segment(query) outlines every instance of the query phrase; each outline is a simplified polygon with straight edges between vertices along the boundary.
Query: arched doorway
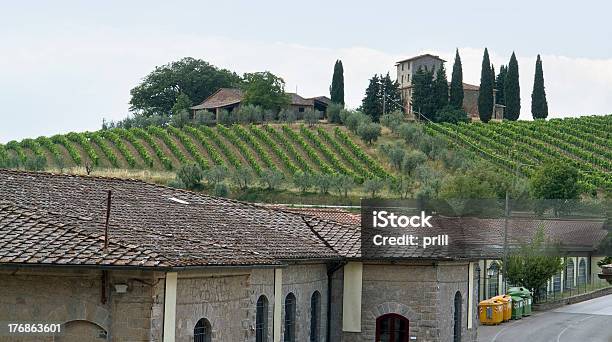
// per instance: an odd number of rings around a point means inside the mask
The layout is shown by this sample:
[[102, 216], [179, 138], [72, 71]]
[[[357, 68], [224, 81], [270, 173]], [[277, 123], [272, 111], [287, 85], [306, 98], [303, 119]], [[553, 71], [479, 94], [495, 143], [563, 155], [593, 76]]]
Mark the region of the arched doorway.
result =
[[65, 323], [61, 326], [62, 331], [60, 335], [54, 337], [53, 341], [70, 342], [97, 341], [106, 341], [107, 333], [105, 329], [93, 322], [85, 320], [73, 320]]
[[462, 299], [461, 292], [457, 291], [454, 298], [454, 319], [453, 338], [453, 342], [461, 342], [462, 330]]
[[384, 314], [376, 319], [376, 342], [409, 342], [409, 320], [401, 315], [395, 314]]

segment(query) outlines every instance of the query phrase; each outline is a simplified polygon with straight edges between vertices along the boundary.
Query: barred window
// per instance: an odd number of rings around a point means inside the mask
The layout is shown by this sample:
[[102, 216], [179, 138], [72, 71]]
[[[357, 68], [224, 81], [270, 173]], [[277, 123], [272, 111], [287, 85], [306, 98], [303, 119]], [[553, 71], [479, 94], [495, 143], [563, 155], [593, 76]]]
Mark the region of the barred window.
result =
[[462, 298], [461, 294], [458, 290], [455, 295], [454, 302], [454, 327], [453, 342], [461, 342], [462, 328], [461, 324], [462, 320]]
[[211, 342], [212, 335], [212, 331], [210, 323], [206, 318], [201, 318], [196, 324], [194, 328], [194, 342]]
[[289, 293], [285, 299], [285, 307], [284, 305], [285, 313], [285, 317], [284, 322], [285, 326], [284, 333], [284, 342], [295, 342], [296, 340], [295, 336], [296, 334], [296, 299], [295, 295], [293, 293]]
[[488, 289], [488, 297], [498, 296], [499, 292], [499, 267], [497, 263], [493, 262], [487, 271], [487, 274], [489, 278]]
[[268, 301], [265, 295], [261, 295], [257, 301], [256, 312], [256, 342], [268, 342]]
[[574, 280], [575, 268], [574, 263], [572, 259], [568, 259], [566, 264], [565, 273], [565, 287], [566, 289], [570, 289], [574, 287], [575, 285]]

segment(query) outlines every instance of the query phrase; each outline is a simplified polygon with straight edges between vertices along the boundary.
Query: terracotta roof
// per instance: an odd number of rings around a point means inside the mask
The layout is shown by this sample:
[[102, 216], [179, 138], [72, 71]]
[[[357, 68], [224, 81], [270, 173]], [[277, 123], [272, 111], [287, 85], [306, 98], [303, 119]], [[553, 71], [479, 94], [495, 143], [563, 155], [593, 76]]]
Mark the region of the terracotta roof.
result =
[[465, 83], [463, 83], [463, 89], [466, 90], [478, 91], [479, 90], [479, 86], [474, 85]]
[[[91, 234], [90, 239], [100, 238], [106, 211], [105, 202], [107, 191], [112, 190], [112, 201], [109, 239], [119, 244], [134, 245], [138, 250], [158, 253], [175, 266], [198, 265], [234, 265], [275, 264], [285, 259], [304, 258], [321, 259], [340, 258], [338, 251], [320, 238], [312, 227], [321, 220], [297, 214], [236, 201], [208, 196], [146, 183], [141, 181], [120, 179], [0, 170], [0, 197], [19, 206], [31, 207], [41, 212], [54, 213], [54, 218], [63, 216], [83, 218], [69, 223], [84, 234]], [[43, 237], [28, 238], [30, 223], [24, 223], [18, 230], [25, 250], [30, 247], [34, 248]], [[15, 227], [4, 221], [0, 226], [1, 238], [14, 239]], [[4, 244], [1, 248], [3, 254], [15, 254], [11, 245]], [[349, 228], [336, 223], [326, 223], [340, 230]], [[75, 251], [67, 244], [62, 253], [71, 254]], [[15, 211], [10, 206], [1, 210], [9, 213]], [[47, 220], [51, 214], [42, 217]]]
[[429, 57], [440, 60], [440, 61], [445, 62], [447, 62], [438, 56], [431, 54], [423, 54], [421, 55], [420, 55], [409, 58], [396, 62], [396, 65], [402, 63], [414, 60], [420, 59], [425, 57]]
[[332, 103], [330, 98], [329, 98], [326, 96], [319, 96], [310, 98], [308, 99], [312, 100], [322, 102], [328, 105]]
[[201, 104], [189, 108], [195, 110], [209, 109], [220, 108], [236, 104], [241, 102], [243, 98], [243, 94], [242, 90], [235, 88], [221, 88], [204, 100]]
[[[441, 231], [450, 235], [454, 245], [452, 249], [432, 248], [425, 253], [421, 253], [414, 256], [419, 258], [430, 257], [494, 257], [499, 256], [503, 249], [504, 218], [491, 219], [468, 217], [463, 218], [453, 217], [434, 217], [434, 223], [435, 230], [428, 232], [422, 228], [417, 229], [412, 233], [424, 236], [428, 234], [437, 234]], [[560, 245], [560, 249], [566, 251], [595, 251], [602, 240], [609, 234], [605, 229], [603, 220], [595, 219], [539, 219], [519, 217], [509, 219], [508, 230], [509, 244], [516, 246], [530, 240], [541, 226], [547, 239]], [[341, 208], [303, 208], [287, 207], [286, 210], [308, 215], [326, 220], [341, 222], [356, 226], [361, 226], [361, 218], [360, 213], [353, 213]]]
[[351, 212], [344, 209], [335, 207], [331, 208], [319, 207], [299, 207], [276, 205], [268, 205], [271, 207], [281, 208], [287, 211], [306, 215], [320, 218], [326, 220], [333, 221], [346, 224], [358, 226], [361, 224], [361, 217], [359, 212]]
[[82, 218], [65, 216], [36, 209], [18, 206], [10, 202], [2, 201], [0, 205], [0, 226], [2, 230], [0, 237], [0, 263], [41, 264], [101, 265], [150, 267], [155, 266], [170, 266], [171, 260], [150, 250], [133, 245], [123, 244], [113, 240], [109, 241], [107, 251], [104, 253], [104, 235], [96, 232], [102, 232], [103, 228], [98, 223]]
[[302, 97], [295, 93], [286, 93], [291, 96], [291, 105], [314, 106], [314, 103], [312, 99], [306, 99]]

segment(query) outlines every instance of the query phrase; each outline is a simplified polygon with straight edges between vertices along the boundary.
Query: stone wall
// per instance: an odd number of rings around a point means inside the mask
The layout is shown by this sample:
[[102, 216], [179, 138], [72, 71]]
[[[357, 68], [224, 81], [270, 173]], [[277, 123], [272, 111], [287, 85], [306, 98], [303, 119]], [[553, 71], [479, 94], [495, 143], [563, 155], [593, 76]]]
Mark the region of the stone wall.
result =
[[[152, 272], [145, 273], [136, 271], [108, 271], [105, 291], [106, 303], [102, 303], [102, 270], [40, 269], [29, 269], [0, 270], [0, 321], [28, 323], [35, 322], [61, 323], [64, 333], [63, 340], [71, 340], [71, 337], [81, 341], [97, 340], [128, 341], [149, 341], [151, 334], [151, 311], [156, 283], [156, 274]], [[126, 294], [116, 293], [113, 284], [128, 284], [128, 290]], [[19, 339], [11, 338], [11, 341], [45, 341], [41, 336]], [[54, 340], [51, 336], [45, 340]]]
[[[353, 342], [374, 341], [376, 331], [376, 319], [384, 314], [394, 313], [404, 316], [409, 320], [410, 337], [420, 341], [452, 341], [453, 329], [454, 297], [456, 292], [460, 291], [462, 295], [462, 341], [475, 341], [477, 326], [475, 304], [472, 308], [473, 325], [472, 329], [467, 329], [469, 263], [452, 263], [430, 264], [363, 264], [362, 331], [358, 333], [342, 332], [342, 288], [343, 274], [341, 269], [333, 275], [332, 290], [333, 299], [332, 308], [332, 341]], [[477, 288], [474, 287], [472, 296], [477, 296]]]

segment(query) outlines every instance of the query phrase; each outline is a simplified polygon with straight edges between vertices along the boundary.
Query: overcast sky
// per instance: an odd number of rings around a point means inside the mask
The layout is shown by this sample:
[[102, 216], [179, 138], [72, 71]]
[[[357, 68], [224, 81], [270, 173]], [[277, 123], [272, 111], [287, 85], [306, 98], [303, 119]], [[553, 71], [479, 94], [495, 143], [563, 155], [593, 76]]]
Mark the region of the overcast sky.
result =
[[430, 2], [386, 1], [192, 1], [56, 1], [15, 1], [3, 3], [0, 18], [0, 142], [67, 132], [99, 129], [103, 118], [118, 120], [128, 115], [129, 91], [154, 67], [187, 56], [204, 59], [216, 65], [239, 73], [268, 70], [285, 78], [288, 92], [297, 90], [303, 96], [328, 95], [334, 60], [341, 59], [344, 65], [346, 101], [351, 108], [359, 105], [369, 78], [375, 73], [395, 72], [394, 62], [424, 52], [434, 52], [449, 61], [447, 67], [450, 73], [455, 48], [459, 48], [463, 62], [464, 81], [478, 85], [483, 48], [488, 47], [497, 71], [515, 50], [519, 60], [522, 108], [521, 119], [530, 119], [530, 98], [536, 54], [542, 55], [550, 117], [612, 113], [612, 26], [608, 24], [612, 6], [606, 1], [555, 2], [548, 5], [533, 1], [438, 1], [435, 6]]

